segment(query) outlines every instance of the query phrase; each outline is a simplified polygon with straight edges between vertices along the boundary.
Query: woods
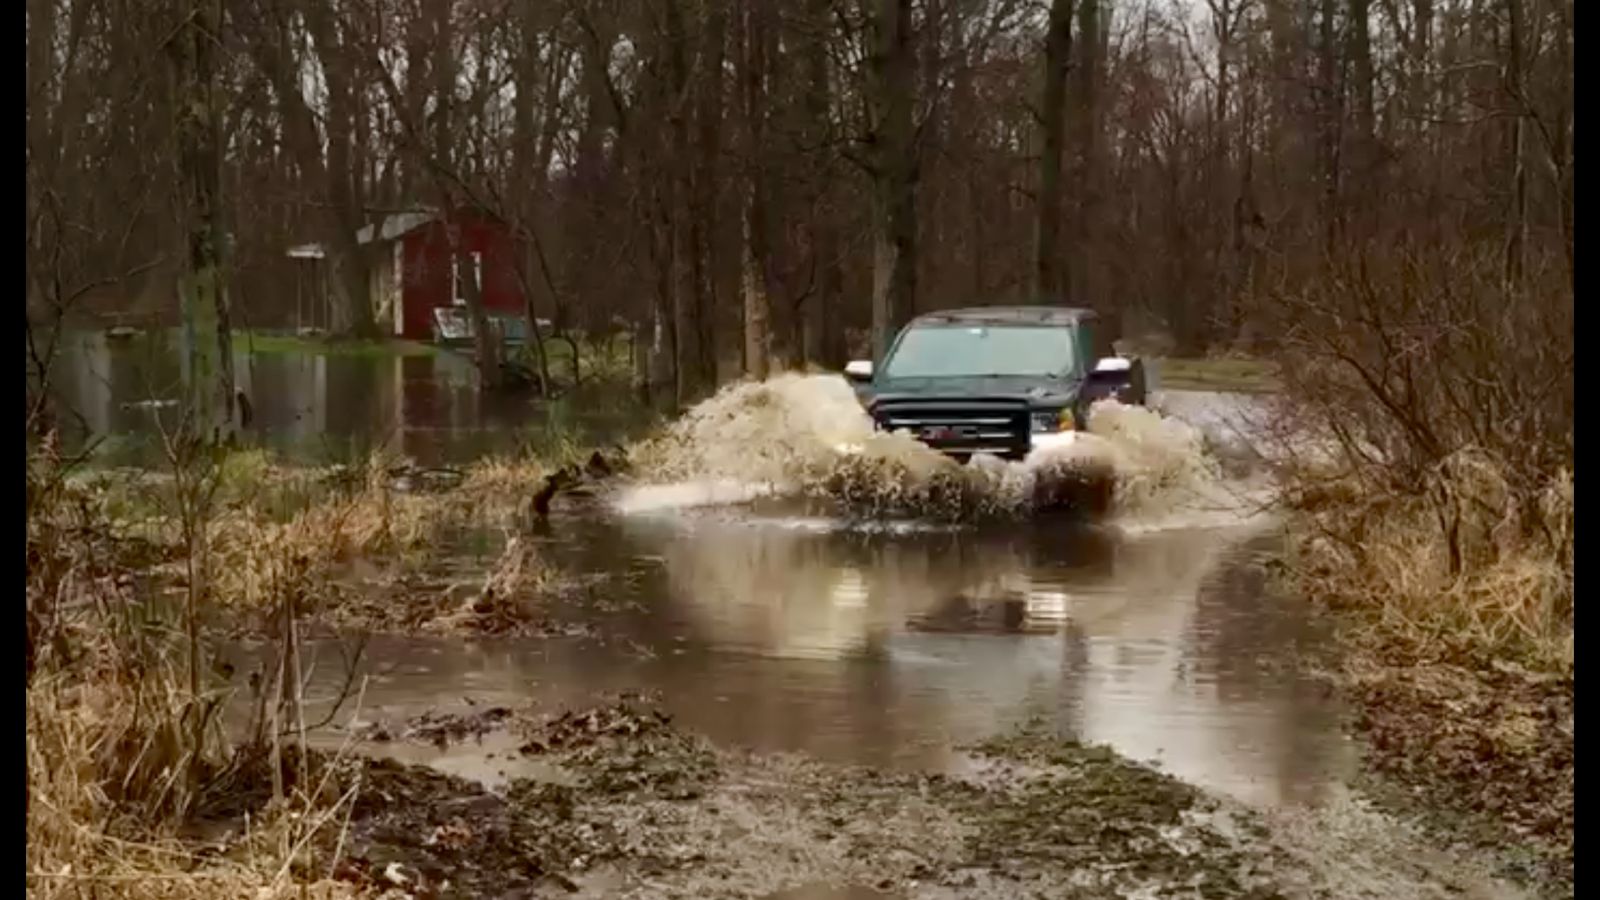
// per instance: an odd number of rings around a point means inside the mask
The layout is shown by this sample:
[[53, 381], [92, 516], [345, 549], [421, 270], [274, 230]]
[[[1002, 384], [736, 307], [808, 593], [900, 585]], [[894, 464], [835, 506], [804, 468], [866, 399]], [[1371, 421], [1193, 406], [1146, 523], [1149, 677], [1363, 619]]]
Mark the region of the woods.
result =
[[[1501, 880], [1572, 897], [1575, 567], [1575, 0], [25, 0], [27, 817], [29, 896], [770, 895], [850, 877], [876, 894], [1498, 896]], [[714, 736], [629, 699], [555, 713], [563, 700], [638, 681]], [[1072, 307], [947, 315], [888, 350], [915, 316], [959, 306]], [[1000, 767], [950, 767], [988, 733]], [[1196, 813], [1227, 794], [1226, 835]], [[1026, 718], [1046, 729], [1002, 738], [995, 723]], [[337, 719], [338, 750], [309, 741]]]
[[[1051, 0], [820, 0], [758, 7], [721, 0], [494, 2], [490, 0], [225, 0], [146, 11], [121, 0], [32, 0], [28, 5], [28, 265], [30, 324], [77, 295], [79, 309], [158, 318], [173, 313], [178, 273], [202, 267], [195, 227], [229, 247], [210, 305], [242, 325], [292, 325], [294, 272], [284, 248], [314, 238], [328, 248], [336, 330], [361, 337], [378, 333], [358, 229], [416, 207], [479, 208], [513, 225], [531, 314], [586, 333], [635, 332], [654, 388], [687, 403], [736, 376], [809, 363], [837, 367], [848, 353], [876, 352], [911, 314], [947, 306], [1047, 299], [1120, 312], [1132, 333], [1163, 332], [1186, 354], [1271, 344], [1254, 302], [1314, 282], [1336, 261], [1383, 253], [1400, 240], [1497, 249], [1508, 286], [1551, 267], [1573, 276], [1573, 3], [1524, 0]], [[200, 218], [175, 230], [169, 210], [185, 202]]]

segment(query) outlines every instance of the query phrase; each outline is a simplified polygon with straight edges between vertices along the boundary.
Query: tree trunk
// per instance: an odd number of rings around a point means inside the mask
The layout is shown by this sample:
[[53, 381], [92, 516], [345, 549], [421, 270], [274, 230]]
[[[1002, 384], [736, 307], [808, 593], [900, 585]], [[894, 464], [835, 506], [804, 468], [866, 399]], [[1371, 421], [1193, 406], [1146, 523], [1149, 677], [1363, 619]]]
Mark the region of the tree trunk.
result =
[[180, 203], [187, 234], [180, 285], [189, 411], [196, 432], [206, 439], [229, 439], [236, 429], [237, 414], [233, 377], [221, 186], [221, 101], [216, 54], [222, 12], [219, 0], [196, 0], [180, 32], [169, 45], [173, 53]]
[[1506, 0], [1508, 19], [1508, 40], [1505, 75], [1508, 106], [1516, 112], [1510, 119], [1508, 141], [1508, 166], [1510, 178], [1510, 207], [1508, 216], [1505, 263], [1505, 280], [1508, 289], [1513, 290], [1520, 286], [1525, 269], [1528, 225], [1527, 176], [1525, 161], [1526, 123], [1527, 119], [1525, 87], [1523, 81], [1523, 43], [1524, 37], [1523, 0]]
[[671, 298], [675, 381], [674, 400], [681, 407], [698, 400], [707, 387], [700, 364], [701, 354], [697, 339], [701, 331], [696, 319], [695, 232], [691, 222], [695, 204], [695, 161], [692, 154], [689, 115], [690, 84], [687, 37], [681, 0], [670, 0], [665, 9], [666, 51], [670, 81], [667, 99], [670, 142], [671, 190], [669, 195]]
[[721, 150], [725, 79], [723, 75], [728, 29], [726, 0], [710, 0], [704, 25], [705, 30], [697, 74], [698, 103], [695, 163], [691, 176], [690, 244], [694, 248], [691, 260], [694, 287], [692, 308], [698, 353], [696, 360], [701, 382], [710, 390], [719, 383], [719, 313], [717, 279], [722, 255], [715, 226]]
[[671, 388], [674, 405], [678, 404], [676, 363], [677, 357], [675, 327], [674, 245], [672, 197], [671, 187], [661, 183], [670, 180], [670, 171], [667, 179], [656, 178], [648, 200], [651, 222], [650, 245], [656, 281], [646, 332], [646, 348], [637, 360], [644, 375], [645, 394], [652, 402], [657, 399], [656, 391]]
[[1099, 304], [1099, 299], [1092, 296], [1089, 284], [1088, 265], [1092, 257], [1090, 245], [1096, 230], [1098, 212], [1096, 198], [1098, 190], [1101, 119], [1099, 97], [1099, 86], [1103, 38], [1098, 0], [1081, 0], [1078, 7], [1078, 58], [1075, 69], [1076, 83], [1075, 109], [1079, 148], [1075, 177], [1076, 214], [1073, 218], [1071, 255], [1073, 260], [1071, 271], [1072, 282], [1067, 291], [1074, 304]]
[[1409, 53], [1411, 65], [1410, 77], [1407, 85], [1408, 111], [1413, 118], [1414, 134], [1421, 139], [1435, 131], [1436, 127], [1428, 121], [1433, 111], [1430, 86], [1431, 72], [1432, 35], [1436, 0], [1413, 0], [1413, 12]]
[[839, 308], [842, 274], [840, 269], [838, 229], [831, 189], [832, 155], [823, 148], [830, 131], [829, 112], [831, 94], [828, 57], [828, 39], [831, 12], [829, 0], [807, 0], [805, 24], [812, 34], [804, 45], [805, 88], [804, 92], [805, 126], [803, 137], [810, 160], [810, 251], [816, 287], [800, 311], [802, 354], [806, 362], [837, 369], [845, 363], [844, 330]]
[[1567, 264], [1569, 284], [1576, 296], [1575, 279], [1574, 208], [1573, 179], [1573, 134], [1575, 103], [1575, 80], [1573, 30], [1573, 3], [1569, 0], [1557, 6], [1558, 28], [1555, 46], [1559, 69], [1558, 83], [1559, 87], [1555, 129], [1556, 188], [1558, 196], [1558, 212], [1563, 249]]
[[1318, 78], [1323, 216], [1326, 246], [1331, 250], [1342, 229], [1342, 212], [1340, 200], [1342, 171], [1343, 89], [1335, 26], [1336, 0], [1321, 0], [1318, 57]]
[[1066, 86], [1071, 64], [1074, 0], [1052, 0], [1044, 56], [1044, 86], [1040, 114], [1042, 151], [1040, 165], [1035, 236], [1033, 300], [1044, 303], [1065, 302], [1064, 287], [1068, 281], [1063, 272], [1065, 262], [1060, 253], [1060, 234], [1062, 211], [1062, 169], [1065, 134]]
[[445, 169], [454, 169], [454, 150], [455, 97], [458, 75], [452, 3], [436, 2], [423, 7], [431, 11], [433, 28], [432, 61], [430, 73], [434, 79], [433, 90], [435, 105], [431, 115], [433, 127], [433, 154]]
[[516, 271], [527, 322], [528, 346], [533, 349], [538, 372], [540, 393], [547, 396], [550, 389], [550, 372], [544, 337], [539, 326], [533, 272], [538, 271], [555, 318], [560, 321], [560, 300], [551, 269], [540, 244], [538, 214], [545, 197], [556, 126], [559, 119], [559, 100], [565, 54], [552, 43], [543, 95], [543, 120], [535, 130], [534, 91], [540, 59], [537, 30], [532, 9], [525, 9], [518, 23], [522, 31], [518, 62], [518, 80], [514, 105], [515, 153], [518, 162], [512, 180], [515, 211], [514, 232], [517, 236]]
[[1349, 0], [1348, 45], [1354, 83], [1356, 138], [1362, 144], [1363, 156], [1370, 151], [1370, 145], [1375, 137], [1374, 74], [1371, 50], [1370, 19], [1371, 0]]
[[872, 348], [874, 360], [880, 364], [889, 344], [915, 307], [917, 237], [915, 195], [916, 164], [912, 115], [913, 101], [911, 27], [911, 0], [878, 0], [871, 28], [873, 43], [870, 59], [870, 101], [874, 112], [873, 143], [877, 149], [872, 160], [874, 243], [872, 282]]
[[741, 80], [746, 131], [746, 175], [743, 232], [744, 241], [743, 272], [744, 372], [761, 380], [769, 377], [771, 361], [771, 326], [770, 297], [767, 281], [768, 249], [765, 170], [766, 64], [766, 29], [762, 4], [748, 3], [741, 8], [743, 56], [741, 63]]

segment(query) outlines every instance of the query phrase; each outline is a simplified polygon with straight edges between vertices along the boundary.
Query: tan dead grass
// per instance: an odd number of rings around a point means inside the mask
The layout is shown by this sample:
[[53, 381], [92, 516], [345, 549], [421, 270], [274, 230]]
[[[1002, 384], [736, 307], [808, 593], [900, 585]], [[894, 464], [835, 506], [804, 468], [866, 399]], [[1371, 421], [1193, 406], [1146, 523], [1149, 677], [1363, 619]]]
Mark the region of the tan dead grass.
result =
[[1570, 671], [1573, 658], [1573, 488], [1570, 474], [1562, 472], [1544, 488], [1536, 504], [1515, 503], [1501, 467], [1490, 456], [1465, 451], [1446, 460], [1434, 474], [1434, 489], [1419, 495], [1392, 493], [1350, 478], [1292, 497], [1302, 524], [1292, 568], [1305, 592], [1353, 612], [1388, 639], [1404, 640], [1426, 658], [1450, 650], [1510, 654], [1538, 666]]
[[260, 811], [254, 833], [218, 851], [184, 838], [184, 825], [213, 803], [241, 788], [242, 762], [264, 758], [260, 748], [236, 753], [223, 738], [217, 721], [225, 690], [197, 667], [210, 657], [183, 614], [128, 574], [147, 565], [144, 546], [113, 529], [94, 493], [69, 484], [56, 460], [30, 460], [28, 510], [26, 595], [28, 651], [25, 733], [27, 788], [26, 890], [29, 897], [199, 897], [356, 896], [349, 887], [333, 883], [326, 871], [298, 869], [312, 835], [341, 826], [338, 815], [356, 795], [332, 776], [286, 795], [281, 804]]

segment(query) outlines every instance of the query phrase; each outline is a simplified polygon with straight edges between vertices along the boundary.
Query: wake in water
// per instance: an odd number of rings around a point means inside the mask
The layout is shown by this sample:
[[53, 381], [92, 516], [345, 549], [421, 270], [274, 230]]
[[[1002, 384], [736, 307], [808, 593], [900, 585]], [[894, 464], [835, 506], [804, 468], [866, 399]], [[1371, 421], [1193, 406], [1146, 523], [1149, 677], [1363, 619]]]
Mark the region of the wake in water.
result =
[[1068, 444], [1035, 451], [1019, 463], [980, 454], [964, 465], [930, 449], [906, 434], [877, 432], [848, 383], [839, 376], [786, 374], [765, 381], [734, 384], [690, 410], [661, 434], [632, 448], [631, 461], [642, 480], [616, 499], [622, 512], [637, 512], [709, 505], [743, 504], [773, 497], [821, 502], [846, 515], [870, 519], [917, 518], [957, 521], [1027, 517], [1048, 509], [1072, 507], [1138, 527], [1211, 509], [1236, 507], [1197, 429], [1140, 407], [1103, 402], [1092, 408], [1087, 429]]

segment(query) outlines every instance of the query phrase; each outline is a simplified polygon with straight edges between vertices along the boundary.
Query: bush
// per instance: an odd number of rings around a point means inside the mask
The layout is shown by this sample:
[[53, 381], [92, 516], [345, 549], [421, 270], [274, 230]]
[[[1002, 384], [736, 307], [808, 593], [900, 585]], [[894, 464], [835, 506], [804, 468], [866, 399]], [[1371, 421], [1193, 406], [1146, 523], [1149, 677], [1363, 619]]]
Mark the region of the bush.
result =
[[1278, 433], [1285, 499], [1307, 525], [1298, 569], [1314, 592], [1381, 613], [1389, 630], [1428, 643], [1531, 652], [1546, 663], [1570, 660], [1573, 569], [1573, 293], [1563, 270], [1534, 268], [1521, 284], [1506, 284], [1496, 251], [1407, 246], [1381, 255], [1369, 248], [1330, 265], [1327, 277], [1274, 297], [1261, 308], [1282, 335], [1281, 368], [1286, 402]]

